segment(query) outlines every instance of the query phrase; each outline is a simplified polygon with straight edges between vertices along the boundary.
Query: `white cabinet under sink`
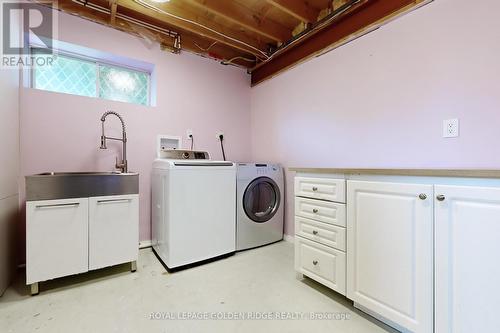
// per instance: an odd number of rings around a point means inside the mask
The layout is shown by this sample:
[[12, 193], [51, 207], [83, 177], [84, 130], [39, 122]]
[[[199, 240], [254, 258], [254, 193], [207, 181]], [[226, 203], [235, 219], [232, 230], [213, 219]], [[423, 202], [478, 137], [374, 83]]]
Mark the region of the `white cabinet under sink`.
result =
[[389, 320], [397, 326], [413, 332], [432, 333], [433, 321], [433, 266], [433, 186], [424, 184], [408, 184], [384, 182], [348, 181], [347, 202], [348, 211], [347, 232], [347, 297], [360, 306]]
[[137, 218], [139, 213], [138, 200], [137, 195], [127, 195], [123, 196], [115, 196], [95, 197], [89, 198], [89, 270], [97, 269], [128, 261], [132, 261], [131, 258], [136, 258], [138, 249], [138, 222]]
[[26, 271], [27, 285], [42, 281], [88, 271], [88, 198], [83, 198], [71, 199], [26, 202]]
[[26, 201], [26, 283], [32, 285], [32, 294], [38, 293], [38, 282], [65, 276], [81, 273], [96, 269], [128, 262], [132, 262], [132, 270], [135, 270], [138, 253], [138, 232], [139, 214], [138, 205], [139, 195], [127, 195], [40, 201]]

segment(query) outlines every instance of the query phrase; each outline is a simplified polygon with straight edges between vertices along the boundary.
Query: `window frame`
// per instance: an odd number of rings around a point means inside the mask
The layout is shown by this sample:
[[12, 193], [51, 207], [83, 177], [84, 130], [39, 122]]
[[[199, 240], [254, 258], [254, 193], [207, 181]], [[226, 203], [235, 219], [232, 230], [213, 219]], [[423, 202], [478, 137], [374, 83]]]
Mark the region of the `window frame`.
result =
[[[150, 107], [152, 102], [151, 89], [152, 72], [115, 62], [107, 61], [100, 59], [66, 51], [52, 49], [54, 56], [61, 56], [75, 60], [95, 64], [96, 66], [96, 96], [90, 96], [92, 98], [97, 98], [102, 100], [106, 100]], [[147, 75], [147, 97], [146, 104], [118, 101], [100, 97], [100, 70], [101, 66], [113, 67], [119, 69], [142, 73]], [[36, 65], [30, 67], [30, 88], [40, 90], [44, 90], [36, 88]], [[30, 45], [30, 54], [32, 57], [36, 56], [36, 50], [41, 50], [45, 49], [35, 45]], [[55, 91], [50, 91], [53, 92], [85, 97], [90, 97], [83, 95], [79, 95]]]

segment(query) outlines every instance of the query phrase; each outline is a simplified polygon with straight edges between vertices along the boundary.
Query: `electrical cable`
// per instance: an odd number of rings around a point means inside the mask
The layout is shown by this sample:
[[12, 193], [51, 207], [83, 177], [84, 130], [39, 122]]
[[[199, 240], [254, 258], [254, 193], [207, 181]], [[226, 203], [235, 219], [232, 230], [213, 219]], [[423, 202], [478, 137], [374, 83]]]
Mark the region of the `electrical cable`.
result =
[[226, 162], [225, 148], [224, 150], [223, 139], [223, 135], [221, 135], [223, 134], [219, 135], [220, 145], [221, 143], [221, 149], [224, 162], [225, 160]]
[[157, 12], [174, 18], [197, 26], [223, 37], [232, 41], [238, 43], [247, 47], [259, 53], [266, 59], [270, 56], [265, 52], [256, 47], [237, 39], [222, 33], [216, 30], [199, 23], [195, 21], [178, 16], [165, 11], [161, 9], [142, 0], [132, 0], [144, 7]]
[[194, 45], [198, 47], [201, 51], [207, 52], [214, 46], [219, 42], [215, 41], [213, 43], [206, 48], [201, 47], [200, 45], [195, 42], [194, 41]]
[[191, 134], [190, 133], [189, 137], [191, 140], [191, 151], [193, 151], [194, 147], [194, 136]]
[[251, 59], [241, 56], [237, 56], [228, 60], [224, 60], [220, 62], [224, 65], [229, 65], [231, 64], [236, 60], [240, 59], [245, 61], [254, 63], [257, 61], [252, 59]]

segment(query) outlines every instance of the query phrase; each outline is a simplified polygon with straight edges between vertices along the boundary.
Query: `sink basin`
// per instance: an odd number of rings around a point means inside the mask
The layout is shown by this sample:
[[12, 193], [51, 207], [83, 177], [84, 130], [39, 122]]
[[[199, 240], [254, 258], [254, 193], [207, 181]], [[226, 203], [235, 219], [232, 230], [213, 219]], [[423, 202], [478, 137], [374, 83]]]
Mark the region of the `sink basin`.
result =
[[30, 176], [26, 176], [26, 201], [50, 200], [72, 198], [80, 198], [102, 196], [137, 194], [139, 193], [139, 174], [131, 172], [126, 173], [114, 172], [47, 172]]

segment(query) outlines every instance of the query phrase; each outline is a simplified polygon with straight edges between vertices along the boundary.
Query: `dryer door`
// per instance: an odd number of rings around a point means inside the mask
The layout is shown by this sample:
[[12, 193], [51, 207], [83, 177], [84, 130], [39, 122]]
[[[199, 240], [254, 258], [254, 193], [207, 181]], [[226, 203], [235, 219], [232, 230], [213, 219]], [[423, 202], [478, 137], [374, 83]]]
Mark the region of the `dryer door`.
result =
[[260, 177], [253, 180], [247, 187], [244, 193], [243, 200], [243, 206], [246, 214], [253, 222], [262, 223], [269, 221], [276, 213], [280, 205], [281, 198], [279, 188], [275, 181], [268, 177]]

